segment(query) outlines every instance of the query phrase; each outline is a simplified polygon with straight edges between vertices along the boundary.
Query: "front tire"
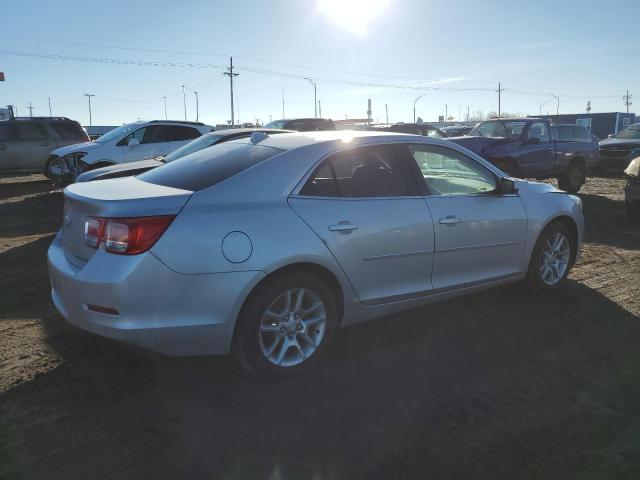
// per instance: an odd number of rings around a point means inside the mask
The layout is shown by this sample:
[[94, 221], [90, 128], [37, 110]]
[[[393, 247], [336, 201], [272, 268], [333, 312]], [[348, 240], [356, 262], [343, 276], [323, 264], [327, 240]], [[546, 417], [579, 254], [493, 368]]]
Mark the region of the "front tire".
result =
[[559, 188], [573, 194], [577, 193], [585, 182], [586, 176], [585, 168], [580, 162], [574, 161], [568, 167], [564, 174], [558, 177], [558, 184]]
[[258, 376], [271, 378], [291, 376], [313, 367], [326, 354], [335, 333], [338, 323], [336, 302], [330, 289], [315, 276], [303, 273], [282, 274], [269, 280], [250, 295], [240, 315], [234, 348], [235, 355], [250, 371]]
[[567, 226], [561, 222], [555, 221], [548, 225], [543, 231], [539, 237], [531, 257], [529, 272], [529, 279], [533, 286], [539, 290], [546, 291], [556, 290], [563, 284], [571, 268], [576, 257], [576, 242]]

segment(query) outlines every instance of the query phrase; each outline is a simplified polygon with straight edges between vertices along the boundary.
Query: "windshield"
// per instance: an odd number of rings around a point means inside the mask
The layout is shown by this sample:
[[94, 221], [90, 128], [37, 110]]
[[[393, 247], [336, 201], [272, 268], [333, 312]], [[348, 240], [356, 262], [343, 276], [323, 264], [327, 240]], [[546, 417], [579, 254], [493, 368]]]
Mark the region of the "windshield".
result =
[[469, 132], [469, 136], [495, 137], [518, 138], [521, 134], [526, 124], [525, 121], [494, 120], [480, 123]]
[[107, 143], [111, 142], [115, 140], [119, 140], [124, 137], [130, 133], [134, 130], [140, 127], [140, 124], [135, 124], [127, 124], [110, 131], [96, 139], [94, 143]]
[[637, 125], [632, 125], [615, 135], [614, 138], [621, 139], [640, 139], [640, 124], [635, 124]]
[[266, 128], [281, 129], [285, 128], [285, 125], [289, 122], [285, 120], [277, 120], [267, 123], [264, 127]]
[[220, 135], [210, 134], [206, 134], [192, 141], [172, 152], [164, 158], [164, 162], [170, 162], [189, 154], [190, 154], [211, 146], [219, 142], [224, 137]]

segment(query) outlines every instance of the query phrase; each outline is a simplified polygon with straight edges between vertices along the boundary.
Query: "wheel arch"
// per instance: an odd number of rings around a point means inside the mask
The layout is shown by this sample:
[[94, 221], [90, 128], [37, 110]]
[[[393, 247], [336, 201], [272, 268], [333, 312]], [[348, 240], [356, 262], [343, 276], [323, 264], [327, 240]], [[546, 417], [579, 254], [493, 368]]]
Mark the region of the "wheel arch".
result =
[[[576, 258], [578, 251], [578, 242], [579, 240], [578, 227], [574, 220], [570, 216], [566, 215], [560, 215], [550, 219], [544, 226], [540, 231], [540, 235], [537, 237], [539, 238], [547, 227], [553, 223], [558, 222], [562, 224], [567, 227], [572, 237], [573, 242], [575, 246], [575, 251], [572, 253], [571, 264], [572, 267], [575, 263]], [[536, 242], [539, 240], [537, 238]]]
[[343, 287], [335, 274], [326, 267], [314, 262], [305, 261], [301, 261], [280, 267], [270, 272], [255, 285], [249, 292], [244, 299], [236, 317], [232, 339], [232, 345], [235, 345], [237, 338], [239, 322], [244, 310], [253, 294], [267, 283], [271, 281], [276, 277], [294, 273], [304, 273], [313, 275], [321, 279], [329, 288], [332, 293], [335, 300], [338, 317], [338, 325], [342, 325], [345, 308], [345, 297]]

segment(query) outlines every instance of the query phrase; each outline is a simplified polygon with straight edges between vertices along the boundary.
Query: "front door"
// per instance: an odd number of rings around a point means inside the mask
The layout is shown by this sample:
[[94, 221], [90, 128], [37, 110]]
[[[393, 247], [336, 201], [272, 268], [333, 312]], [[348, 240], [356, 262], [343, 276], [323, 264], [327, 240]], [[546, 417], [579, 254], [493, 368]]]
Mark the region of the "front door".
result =
[[555, 170], [555, 144], [551, 140], [550, 134], [548, 126], [545, 122], [536, 122], [531, 124], [525, 135], [525, 145], [523, 145], [521, 152], [519, 166], [519, 175], [526, 177], [542, 177], [547, 176]]
[[407, 299], [421, 296], [431, 289], [431, 275], [434, 238], [432, 221], [407, 162], [408, 158], [401, 147], [385, 145], [384, 146], [359, 147], [337, 154], [322, 163], [297, 195], [290, 197], [289, 204], [315, 232], [331, 252], [347, 276], [360, 300], [365, 303], [372, 304]]
[[[167, 141], [165, 126], [161, 125], [149, 125], [131, 133], [120, 142], [118, 147], [123, 149], [124, 162], [130, 162], [149, 159], [153, 159], [159, 156], [166, 156], [169, 152], [170, 142]], [[136, 144], [130, 144], [131, 139], [137, 140]]]
[[520, 273], [526, 235], [526, 214], [521, 200], [516, 194], [496, 195], [497, 178], [488, 168], [475, 159], [453, 149], [443, 146], [414, 144], [409, 146], [409, 150], [425, 180], [428, 191], [425, 200], [433, 218], [435, 241], [432, 281], [434, 289], [451, 289], [503, 278]]

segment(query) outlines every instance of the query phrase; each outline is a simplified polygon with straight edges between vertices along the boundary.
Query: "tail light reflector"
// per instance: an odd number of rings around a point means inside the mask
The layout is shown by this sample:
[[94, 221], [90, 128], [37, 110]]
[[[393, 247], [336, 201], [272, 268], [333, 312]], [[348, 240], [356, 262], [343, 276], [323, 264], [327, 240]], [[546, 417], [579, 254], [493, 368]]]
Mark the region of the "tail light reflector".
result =
[[87, 217], [85, 221], [85, 244], [92, 248], [97, 248], [103, 241], [107, 252], [118, 254], [132, 255], [145, 252], [153, 246], [171, 223], [175, 215], [140, 217], [114, 218]]

